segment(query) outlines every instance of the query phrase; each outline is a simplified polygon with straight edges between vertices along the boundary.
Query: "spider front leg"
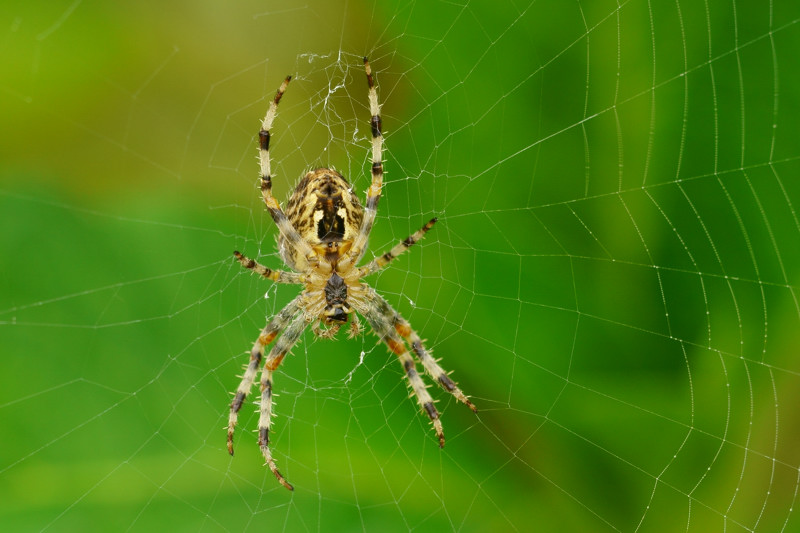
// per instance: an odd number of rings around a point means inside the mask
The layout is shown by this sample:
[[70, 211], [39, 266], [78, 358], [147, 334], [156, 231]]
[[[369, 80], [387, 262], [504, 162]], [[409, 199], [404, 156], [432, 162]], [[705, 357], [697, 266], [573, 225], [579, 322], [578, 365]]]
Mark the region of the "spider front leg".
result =
[[287, 327], [290, 321], [300, 310], [300, 297], [298, 296], [273, 318], [263, 329], [251, 351], [250, 360], [230, 406], [229, 422], [227, 428], [227, 447], [230, 455], [234, 455], [233, 440], [238, 418], [238, 413], [251, 389], [263, 356], [264, 348], [273, 341], [280, 331]]
[[278, 470], [269, 447], [269, 431], [271, 426], [273, 389], [272, 374], [278, 368], [288, 351], [295, 345], [307, 325], [303, 315], [299, 313], [279, 338], [266, 360], [261, 379], [261, 396], [258, 435], [259, 446], [269, 468], [281, 484], [290, 491], [294, 489]]
[[382, 340], [386, 343], [390, 350], [397, 355], [399, 360], [403, 367], [407, 378], [422, 410], [426, 413], [431, 420], [438, 439], [440, 448], [444, 448], [445, 440], [442, 424], [437, 410], [424, 382], [418, 372], [414, 360], [408, 351], [405, 345], [397, 335], [390, 331]]
[[418, 372], [413, 358], [410, 354], [405, 344], [398, 334], [394, 326], [394, 318], [397, 314], [389, 304], [370, 287], [364, 286], [364, 297], [360, 300], [353, 301], [354, 306], [366, 319], [372, 329], [378, 336], [398, 358], [402, 365], [413, 392], [421, 408], [428, 416], [432, 422], [440, 447], [444, 446], [445, 440], [442, 424], [437, 410], [424, 382]]
[[422, 364], [429, 376], [462, 403], [468, 406], [473, 412], [478, 413], [477, 408], [459, 388], [455, 382], [450, 378], [446, 372], [431, 355], [416, 332], [411, 327], [409, 323], [398, 314], [395, 314], [395, 330], [411, 345], [412, 349]]

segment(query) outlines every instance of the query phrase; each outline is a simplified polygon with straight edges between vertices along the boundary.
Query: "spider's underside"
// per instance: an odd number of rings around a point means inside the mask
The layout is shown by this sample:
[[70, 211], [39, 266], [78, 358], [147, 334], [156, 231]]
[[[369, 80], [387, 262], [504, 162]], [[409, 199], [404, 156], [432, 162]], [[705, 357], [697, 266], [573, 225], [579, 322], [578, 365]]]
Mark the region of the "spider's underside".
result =
[[363, 58], [368, 83], [372, 141], [372, 179], [364, 208], [343, 176], [334, 170], [321, 168], [309, 171], [298, 184], [284, 211], [272, 195], [269, 147], [271, 129], [279, 103], [290, 80], [286, 78], [271, 103], [259, 133], [261, 190], [264, 202], [279, 230], [278, 244], [281, 258], [291, 271], [274, 271], [235, 251], [234, 255], [241, 265], [275, 282], [303, 285], [304, 290], [268, 322], [252, 348], [249, 362], [230, 407], [227, 443], [229, 453], [233, 456], [233, 437], [239, 411], [251, 389], [264, 356], [265, 347], [278, 337], [264, 362], [260, 383], [259, 444], [267, 464], [280, 483], [289, 490], [294, 490], [278, 470], [269, 448], [269, 432], [272, 415], [272, 374], [309, 324], [318, 336], [330, 339], [351, 318], [349, 336], [359, 335], [361, 328], [356, 312], [364, 317], [375, 334], [397, 355], [418, 403], [431, 420], [441, 448], [445, 441], [439, 414], [419, 373], [408, 346], [431, 378], [475, 412], [476, 408], [427, 350], [419, 336], [385, 299], [360, 279], [381, 269], [423, 237], [435, 225], [436, 217], [387, 252], [361, 267], [356, 266], [365, 253], [368, 238], [374, 222], [383, 179], [381, 118], [374, 81], [368, 60]]

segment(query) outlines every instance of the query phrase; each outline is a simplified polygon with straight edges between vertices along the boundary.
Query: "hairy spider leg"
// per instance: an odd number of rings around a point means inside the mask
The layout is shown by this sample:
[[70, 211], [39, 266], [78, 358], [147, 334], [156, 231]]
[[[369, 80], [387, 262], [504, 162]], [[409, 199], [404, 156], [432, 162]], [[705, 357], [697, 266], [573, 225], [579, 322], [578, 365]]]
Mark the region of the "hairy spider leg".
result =
[[442, 424], [437, 409], [424, 381], [417, 371], [415, 363], [405, 344], [396, 331], [393, 322], [397, 314], [386, 300], [369, 287], [366, 287], [364, 302], [354, 302], [354, 306], [366, 319], [373, 330], [397, 357], [402, 365], [411, 388], [421, 408], [431, 420], [439, 442], [439, 446], [443, 448], [445, 441]]
[[397, 312], [394, 318], [394, 326], [396, 330], [411, 346], [413, 351], [424, 367], [429, 376], [462, 403], [468, 406], [473, 412], [478, 413], [477, 408], [459, 388], [455, 382], [448, 375], [448, 374], [431, 355], [416, 332], [411, 327], [409, 323]]
[[251, 351], [249, 361], [230, 407], [229, 421], [227, 428], [227, 447], [230, 455], [234, 455], [233, 439], [238, 417], [238, 413], [251, 389], [260, 365], [265, 347], [273, 341], [280, 331], [284, 330], [289, 323], [300, 311], [301, 296], [298, 296], [269, 321], [260, 334]]
[[377, 205], [381, 195], [383, 176], [382, 148], [383, 144], [381, 115], [374, 80], [368, 58], [364, 56], [364, 64], [368, 85], [368, 95], [371, 117], [370, 121], [372, 140], [372, 164], [371, 168], [372, 180], [367, 193], [367, 198], [362, 221], [359, 231], [353, 239], [353, 245], [342, 262], [343, 267], [355, 264], [360, 260], [366, 249], [366, 245], [374, 223], [377, 209]]
[[245, 268], [251, 270], [265, 278], [277, 283], [294, 284], [302, 284], [305, 280], [305, 276], [299, 273], [276, 270], [271, 269], [242, 254], [234, 250], [233, 254], [240, 264]]
[[272, 194], [271, 163], [269, 152], [272, 125], [276, 115], [278, 105], [292, 77], [288, 75], [282, 83], [270, 105], [262, 124], [259, 134], [259, 143], [261, 182], [261, 191], [265, 204], [280, 232], [297, 251], [307, 258], [309, 264], [314, 265], [318, 263], [318, 258], [309, 244], [305, 242], [289, 221], [279, 204]]
[[261, 379], [261, 392], [260, 413], [258, 433], [258, 441], [263, 455], [271, 471], [282, 485], [289, 490], [293, 490], [293, 486], [284, 478], [277, 468], [269, 447], [269, 431], [271, 426], [273, 389], [272, 374], [279, 366], [287, 353], [297, 342], [307, 324], [303, 314], [299, 314], [292, 321], [279, 338], [266, 359]]
[[369, 263], [359, 269], [358, 275], [359, 279], [371, 274], [383, 268], [400, 255], [424, 237], [424, 236], [433, 226], [437, 222], [438, 218], [433, 218], [420, 229], [396, 245], [389, 251], [380, 256], [375, 258]]

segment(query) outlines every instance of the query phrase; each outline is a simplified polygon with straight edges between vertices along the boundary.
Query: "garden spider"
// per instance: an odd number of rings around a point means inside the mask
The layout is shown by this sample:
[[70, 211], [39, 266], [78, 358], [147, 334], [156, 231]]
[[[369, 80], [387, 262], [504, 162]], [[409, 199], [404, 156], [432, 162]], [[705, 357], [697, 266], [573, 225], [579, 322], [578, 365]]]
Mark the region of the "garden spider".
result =
[[270, 133], [278, 105], [292, 77], [285, 78], [271, 103], [259, 133], [261, 190], [264, 202], [279, 231], [278, 244], [282, 260], [292, 271], [271, 270], [235, 250], [234, 256], [242, 266], [274, 282], [303, 285], [304, 290], [267, 323], [250, 352], [250, 360], [232, 401], [227, 429], [228, 452], [233, 456], [233, 439], [238, 413], [252, 387], [266, 347], [281, 333], [265, 360], [260, 383], [261, 394], [258, 442], [267, 464], [280, 483], [289, 490], [294, 490], [277, 468], [269, 447], [269, 431], [272, 417], [273, 373], [310, 323], [317, 336], [332, 338], [352, 315], [349, 331], [351, 337], [362, 333], [356, 312], [365, 318], [374, 332], [398, 357], [413, 392], [421, 407], [431, 420], [441, 448], [445, 441], [439, 414], [407, 348], [407, 343], [430, 377], [476, 413], [476, 408], [432, 356], [410, 324], [381, 296], [360, 279], [383, 268], [423, 237], [435, 225], [436, 217], [387, 252], [361, 267], [356, 266], [365, 252], [368, 238], [375, 220], [377, 204], [381, 194], [383, 174], [381, 118], [377, 95], [369, 62], [365, 56], [364, 63], [368, 85], [372, 140], [372, 181], [367, 193], [366, 208], [362, 207], [345, 178], [333, 169], [321, 168], [310, 171], [302, 178], [288, 202], [285, 214], [272, 194], [269, 151]]

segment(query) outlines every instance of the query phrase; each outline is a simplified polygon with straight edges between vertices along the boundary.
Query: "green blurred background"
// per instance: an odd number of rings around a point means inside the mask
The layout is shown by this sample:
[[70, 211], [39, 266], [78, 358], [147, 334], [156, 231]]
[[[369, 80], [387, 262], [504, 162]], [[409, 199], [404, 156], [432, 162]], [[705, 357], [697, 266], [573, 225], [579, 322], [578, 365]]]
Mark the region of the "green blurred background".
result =
[[[308, 2], [299, 7], [279, 2], [12, 2], [0, 6], [0, 221], [0, 421], [0, 525], [4, 531], [146, 530], [151, 531], [497, 531], [797, 531], [796, 500], [800, 479], [800, 361], [800, 183], [800, 5], [794, 2], [651, 1], [537, 2]], [[266, 320], [297, 293], [297, 287], [274, 287], [233, 264], [234, 248], [278, 268], [273, 225], [257, 193], [256, 133], [270, 98], [286, 73], [295, 77], [281, 105], [272, 145], [276, 195], [284, 202], [299, 175], [313, 166], [333, 166], [347, 175], [362, 196], [369, 183], [369, 130], [362, 55], [371, 57], [383, 106], [387, 178], [368, 257], [383, 251], [436, 215], [440, 221], [427, 239], [370, 281], [416, 328], [481, 410], [478, 417], [434, 387], [448, 440], [444, 451], [408, 394], [400, 367], [373, 336], [324, 343], [307, 334], [278, 372], [273, 447], [279, 466], [297, 490], [287, 493], [262, 464], [255, 437], [257, 415], [243, 409], [234, 459], [224, 450], [228, 403], [251, 344]]]

